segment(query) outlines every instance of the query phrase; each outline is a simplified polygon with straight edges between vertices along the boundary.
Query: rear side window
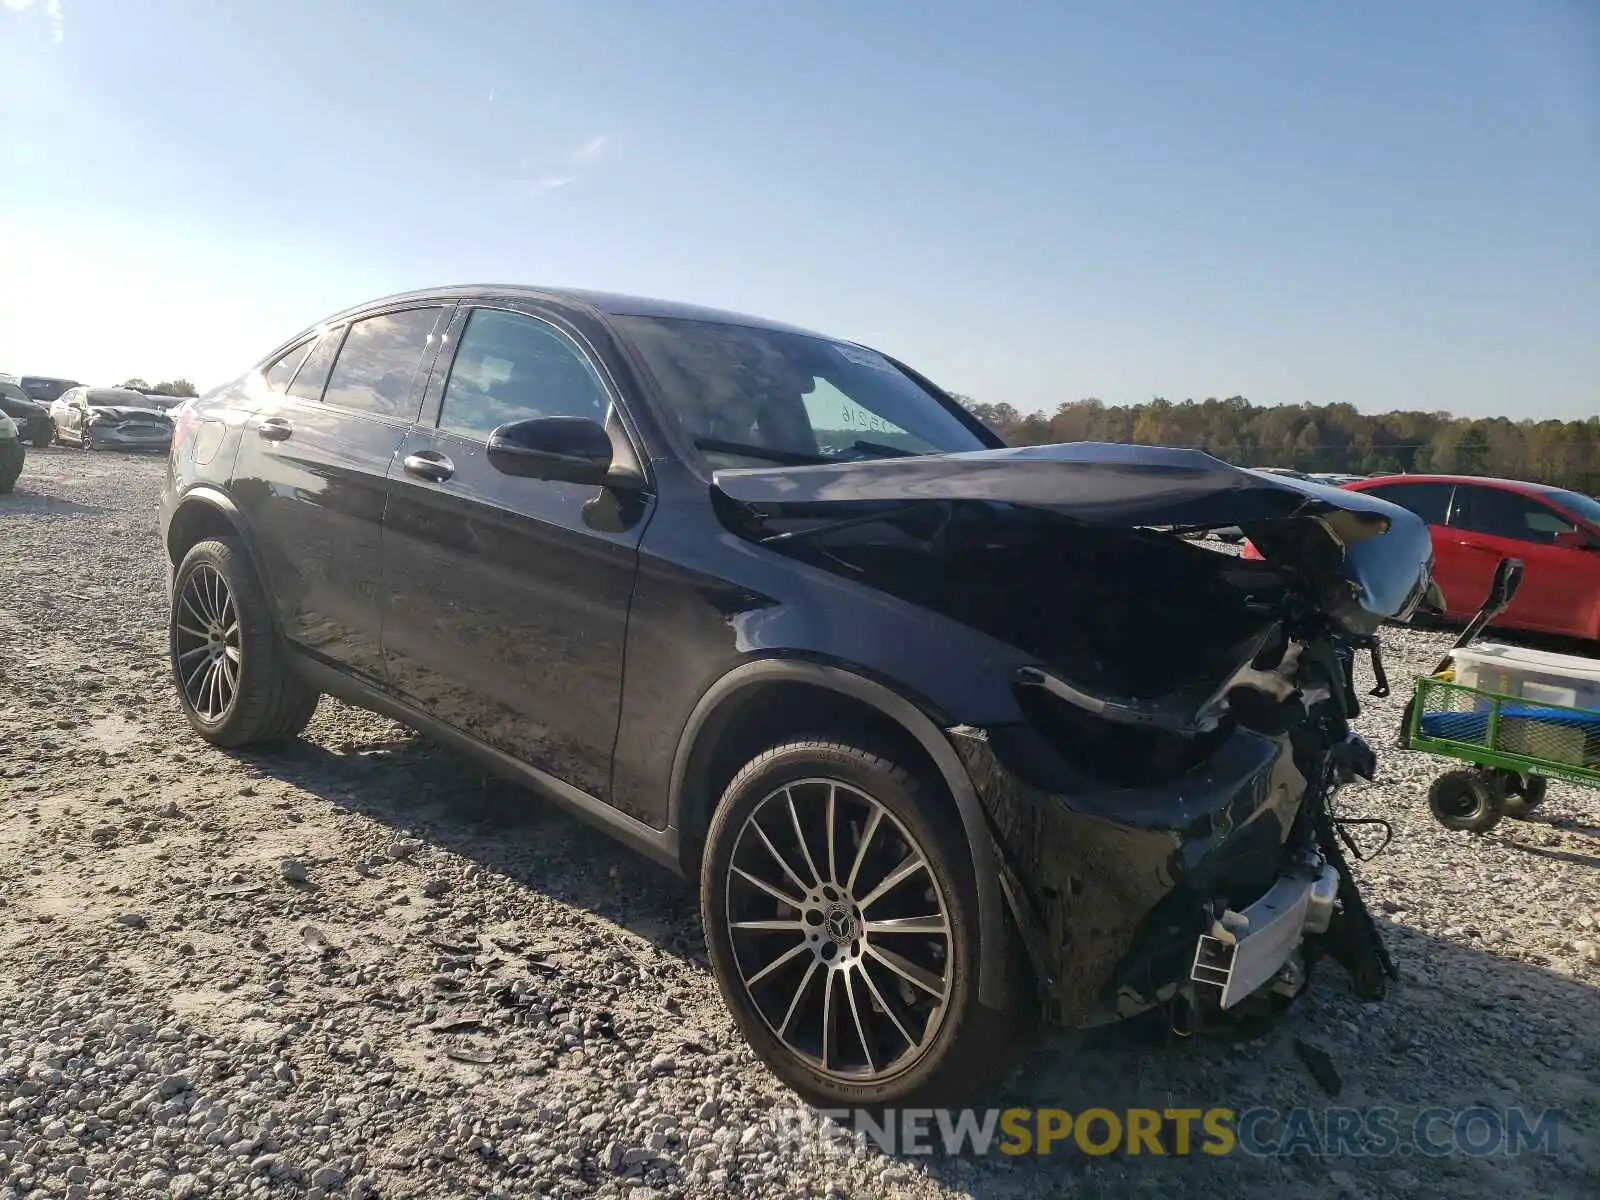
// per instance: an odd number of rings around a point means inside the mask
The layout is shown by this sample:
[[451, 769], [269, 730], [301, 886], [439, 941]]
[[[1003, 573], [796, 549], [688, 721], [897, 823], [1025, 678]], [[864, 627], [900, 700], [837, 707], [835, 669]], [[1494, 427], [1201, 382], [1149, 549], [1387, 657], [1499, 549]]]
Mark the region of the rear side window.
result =
[[441, 309], [433, 307], [383, 314], [352, 323], [331, 374], [324, 397], [325, 403], [395, 419], [410, 420], [415, 414], [410, 403], [413, 380], [431, 340]]
[[292, 348], [280, 357], [263, 372], [264, 379], [274, 391], [282, 391], [286, 389], [296, 370], [305, 359], [314, 342], [313, 338]]
[[531, 317], [490, 309], [473, 310], [454, 360], [444, 394], [439, 426], [442, 430], [482, 441], [500, 424], [527, 418], [558, 416], [584, 417], [603, 423], [609, 399], [597, 375], [576, 346], [554, 328]]
[[1406, 508], [1430, 524], [1444, 525], [1454, 485], [1446, 483], [1430, 483], [1420, 482], [1388, 484], [1363, 489], [1366, 494], [1373, 495]]
[[1551, 543], [1557, 533], [1574, 530], [1577, 526], [1543, 503], [1525, 495], [1497, 488], [1463, 487], [1458, 499], [1457, 512], [1452, 522], [1455, 527], [1491, 536], [1547, 544]]
[[338, 328], [325, 333], [305, 358], [288, 389], [288, 395], [301, 399], [317, 401], [321, 399], [343, 331]]

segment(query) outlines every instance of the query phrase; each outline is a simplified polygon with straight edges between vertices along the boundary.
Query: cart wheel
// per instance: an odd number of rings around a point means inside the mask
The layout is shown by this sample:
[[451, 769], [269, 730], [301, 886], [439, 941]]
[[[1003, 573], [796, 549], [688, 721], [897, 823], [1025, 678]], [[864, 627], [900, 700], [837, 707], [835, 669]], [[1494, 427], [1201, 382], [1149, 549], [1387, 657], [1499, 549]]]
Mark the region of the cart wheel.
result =
[[1524, 818], [1546, 798], [1548, 780], [1544, 777], [1535, 775], [1518, 775], [1508, 788], [1503, 807], [1505, 814], [1514, 818]]
[[1456, 770], [1442, 774], [1429, 788], [1429, 807], [1436, 819], [1445, 827], [1452, 830], [1479, 833], [1486, 833], [1497, 825], [1503, 814], [1503, 802], [1500, 792], [1479, 773], [1471, 770]]

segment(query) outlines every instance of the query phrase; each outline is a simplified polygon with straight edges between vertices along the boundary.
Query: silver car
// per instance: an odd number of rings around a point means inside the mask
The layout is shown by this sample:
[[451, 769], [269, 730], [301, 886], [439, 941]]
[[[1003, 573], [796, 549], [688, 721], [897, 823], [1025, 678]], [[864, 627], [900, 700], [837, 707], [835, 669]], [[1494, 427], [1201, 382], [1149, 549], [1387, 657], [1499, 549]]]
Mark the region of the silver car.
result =
[[150, 405], [141, 393], [121, 388], [92, 388], [80, 386], [69, 390], [51, 403], [51, 416], [59, 442], [74, 444], [84, 449], [110, 448], [167, 452], [172, 440], [172, 421], [167, 413]]

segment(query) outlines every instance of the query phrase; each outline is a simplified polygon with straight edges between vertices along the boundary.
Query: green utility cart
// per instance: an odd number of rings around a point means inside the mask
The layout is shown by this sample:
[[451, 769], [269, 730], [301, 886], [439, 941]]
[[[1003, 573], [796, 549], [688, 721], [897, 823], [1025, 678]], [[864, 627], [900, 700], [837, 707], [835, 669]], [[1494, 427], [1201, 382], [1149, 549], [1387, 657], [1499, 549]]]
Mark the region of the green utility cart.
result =
[[[1521, 578], [1521, 560], [1506, 559], [1498, 567], [1488, 601], [1432, 675], [1417, 678], [1399, 737], [1404, 748], [1453, 758], [1471, 765], [1443, 773], [1429, 788], [1429, 806], [1436, 819], [1447, 828], [1482, 833], [1492, 829], [1504, 816], [1523, 817], [1543, 800], [1550, 777], [1600, 787], [1600, 709], [1553, 702], [1458, 681], [1453, 652], [1464, 649], [1489, 622], [1509, 605]], [[1572, 695], [1590, 695], [1597, 662], [1576, 656], [1540, 654], [1540, 688], [1548, 695], [1552, 676], [1559, 683], [1563, 660], [1569, 665]]]

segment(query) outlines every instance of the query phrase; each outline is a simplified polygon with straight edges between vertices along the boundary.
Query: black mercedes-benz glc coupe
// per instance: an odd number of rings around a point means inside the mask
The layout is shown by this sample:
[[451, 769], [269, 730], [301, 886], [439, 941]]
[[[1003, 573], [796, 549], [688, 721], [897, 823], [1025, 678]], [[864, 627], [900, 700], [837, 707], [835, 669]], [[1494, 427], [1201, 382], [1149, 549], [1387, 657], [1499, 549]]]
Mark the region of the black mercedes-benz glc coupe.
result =
[[[161, 514], [171, 576], [170, 664], [185, 713], [199, 735], [222, 748], [283, 741], [302, 732], [323, 693], [388, 714], [540, 790], [647, 855], [698, 880], [710, 961], [733, 1016], [772, 1069], [810, 1101], [839, 1106], [927, 1103], [972, 1091], [1046, 1023], [1080, 1025], [1160, 1008], [1191, 1029], [1278, 1007], [1300, 992], [1317, 957], [1331, 954], [1374, 996], [1391, 968], [1335, 840], [1327, 793], [1372, 762], [1347, 723], [1358, 707], [1351, 665], [1387, 620], [1407, 617], [1431, 591], [1428, 529], [1408, 511], [1360, 494], [1237, 469], [1197, 451], [1096, 443], [1009, 449], [950, 396], [907, 365], [866, 347], [754, 318], [626, 296], [506, 286], [460, 286], [397, 295], [343, 312], [292, 338], [236, 380], [178, 409]], [[1236, 524], [1266, 556], [1252, 563], [1207, 549], [1184, 535]]]

